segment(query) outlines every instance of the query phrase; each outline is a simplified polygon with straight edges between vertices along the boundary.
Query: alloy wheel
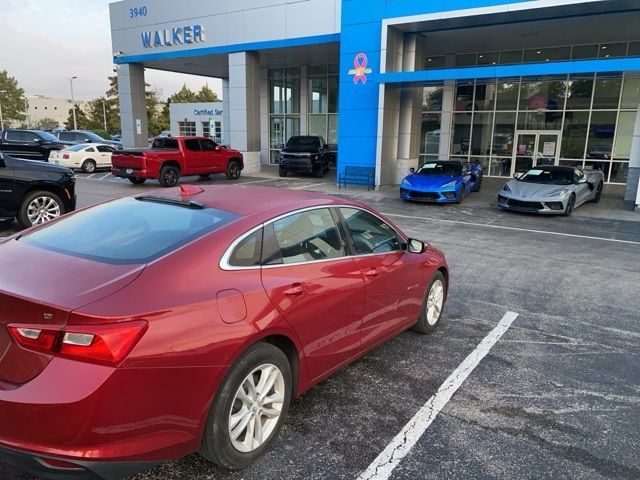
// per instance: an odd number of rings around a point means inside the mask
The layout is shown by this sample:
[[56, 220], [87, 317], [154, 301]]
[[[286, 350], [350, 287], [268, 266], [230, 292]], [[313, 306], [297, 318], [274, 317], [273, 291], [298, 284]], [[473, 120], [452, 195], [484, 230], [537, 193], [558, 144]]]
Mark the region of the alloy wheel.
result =
[[427, 323], [432, 326], [438, 322], [442, 309], [444, 301], [444, 284], [440, 279], [436, 279], [433, 283], [427, 297], [426, 312]]
[[42, 224], [60, 216], [61, 212], [61, 207], [53, 198], [45, 196], [40, 196], [33, 199], [29, 204], [27, 208], [27, 216], [32, 225]]
[[262, 364], [246, 376], [235, 395], [229, 416], [228, 431], [233, 447], [239, 451], [245, 453], [251, 452], [257, 449], [270, 437], [277, 425], [282, 412], [285, 396], [285, 381], [281, 370], [273, 364]]

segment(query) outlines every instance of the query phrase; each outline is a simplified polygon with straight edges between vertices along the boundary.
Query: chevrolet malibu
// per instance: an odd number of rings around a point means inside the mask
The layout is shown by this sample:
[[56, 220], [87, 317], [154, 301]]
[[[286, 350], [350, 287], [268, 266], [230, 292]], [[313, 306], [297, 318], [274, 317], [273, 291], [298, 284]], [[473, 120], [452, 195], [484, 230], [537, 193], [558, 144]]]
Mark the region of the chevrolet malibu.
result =
[[444, 255], [434, 247], [407, 236], [389, 220], [363, 204], [316, 193], [243, 186], [185, 187], [118, 199], [89, 208], [5, 239], [0, 246], [0, 457], [23, 469], [50, 477], [115, 479], [194, 452], [223, 467], [238, 470], [251, 464], [270, 447], [279, 432], [292, 398], [407, 327], [428, 334], [438, 325], [447, 293], [449, 272]]

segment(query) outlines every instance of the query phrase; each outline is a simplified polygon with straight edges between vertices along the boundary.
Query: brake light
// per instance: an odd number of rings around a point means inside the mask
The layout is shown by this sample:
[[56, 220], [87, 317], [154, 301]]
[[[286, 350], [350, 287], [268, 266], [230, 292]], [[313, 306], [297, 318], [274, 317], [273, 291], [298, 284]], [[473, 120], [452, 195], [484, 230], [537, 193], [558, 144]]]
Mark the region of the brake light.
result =
[[69, 159], [70, 157], [70, 155], [65, 153], [64, 155], [63, 153], [63, 159]]
[[49, 352], [55, 355], [102, 363], [117, 364], [127, 356], [145, 333], [148, 327], [147, 321], [133, 321], [114, 324], [81, 326], [69, 326], [61, 330], [54, 330], [49, 327], [42, 328], [26, 325], [8, 325], [9, 330], [16, 341], [25, 348]]

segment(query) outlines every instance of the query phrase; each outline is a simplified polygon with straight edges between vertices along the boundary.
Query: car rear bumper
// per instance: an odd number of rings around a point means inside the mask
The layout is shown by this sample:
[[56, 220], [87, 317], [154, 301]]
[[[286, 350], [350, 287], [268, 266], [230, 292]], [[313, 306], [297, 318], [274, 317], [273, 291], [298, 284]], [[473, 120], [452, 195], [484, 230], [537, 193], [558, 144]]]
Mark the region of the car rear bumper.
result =
[[114, 176], [121, 178], [138, 178], [142, 179], [153, 178], [157, 178], [149, 174], [150, 172], [146, 169], [121, 168], [117, 167], [112, 167], [111, 171]]
[[455, 203], [459, 201], [458, 192], [454, 191], [438, 192], [434, 191], [426, 192], [403, 188], [400, 188], [400, 196], [402, 200], [429, 203]]

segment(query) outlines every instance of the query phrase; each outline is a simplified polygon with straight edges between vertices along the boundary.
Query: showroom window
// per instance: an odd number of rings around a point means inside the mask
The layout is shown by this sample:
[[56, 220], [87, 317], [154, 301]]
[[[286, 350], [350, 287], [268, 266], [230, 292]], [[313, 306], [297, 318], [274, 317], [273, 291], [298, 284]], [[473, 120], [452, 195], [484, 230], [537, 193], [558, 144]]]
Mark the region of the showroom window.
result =
[[338, 122], [338, 70], [337, 65], [314, 65], [308, 67], [308, 98], [309, 100], [307, 122], [308, 120], [308, 135], [321, 135], [332, 148], [337, 148]]
[[422, 115], [420, 145], [420, 165], [430, 160], [435, 160], [438, 158], [440, 142], [441, 115], [443, 91], [443, 86], [440, 82], [439, 84], [430, 85], [423, 87]]
[[268, 73], [270, 113], [270, 163], [279, 164], [280, 151], [291, 136], [300, 135], [300, 101], [301, 67], [290, 67], [288, 68], [270, 69]]
[[179, 136], [196, 136], [196, 122], [188, 121], [182, 121], [178, 123]]

